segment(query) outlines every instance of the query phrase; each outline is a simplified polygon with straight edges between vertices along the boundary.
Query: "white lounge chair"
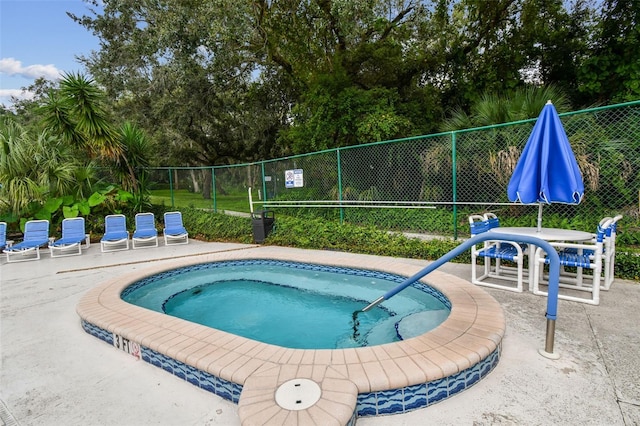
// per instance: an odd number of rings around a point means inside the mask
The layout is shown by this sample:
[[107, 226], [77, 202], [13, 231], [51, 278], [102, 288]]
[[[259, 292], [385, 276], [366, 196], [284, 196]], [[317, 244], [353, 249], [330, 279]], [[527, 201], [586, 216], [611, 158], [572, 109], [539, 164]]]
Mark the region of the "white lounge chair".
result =
[[81, 244], [86, 241], [85, 224], [84, 218], [80, 217], [68, 218], [62, 220], [62, 237], [52, 243], [49, 243], [50, 252], [52, 257], [58, 257], [76, 255], [81, 255], [82, 251]]
[[181, 212], [175, 211], [177, 212], [164, 212], [164, 226], [163, 233], [165, 245], [176, 244], [188, 244], [188, 232], [183, 224]]
[[0, 222], [0, 251], [2, 251], [7, 245], [6, 235], [6, 231], [7, 227], [6, 222]]
[[135, 229], [132, 238], [132, 245], [133, 249], [149, 247], [158, 247], [158, 232], [155, 226], [155, 217], [153, 213], [138, 213], [135, 217]]
[[126, 226], [126, 217], [121, 214], [115, 214], [105, 216], [105, 233], [101, 240], [101, 251], [103, 252], [123, 250], [129, 250], [129, 233]]
[[25, 223], [24, 236], [23, 241], [5, 249], [4, 251], [7, 255], [7, 262], [17, 262], [31, 260], [36, 260], [40, 259], [40, 248], [49, 242], [49, 220], [30, 220]]

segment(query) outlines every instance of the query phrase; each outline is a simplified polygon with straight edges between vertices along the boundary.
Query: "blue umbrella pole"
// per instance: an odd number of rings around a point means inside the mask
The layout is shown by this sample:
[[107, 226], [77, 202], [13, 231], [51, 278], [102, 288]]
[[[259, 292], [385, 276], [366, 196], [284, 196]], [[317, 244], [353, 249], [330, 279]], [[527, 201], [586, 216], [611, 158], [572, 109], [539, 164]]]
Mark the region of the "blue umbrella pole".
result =
[[[559, 274], [560, 268], [559, 257], [554, 247], [547, 242], [536, 237], [522, 236], [515, 236], [508, 234], [490, 232], [477, 235], [464, 242], [437, 260], [433, 262], [389, 291], [372, 302], [361, 310], [361, 312], [366, 312], [384, 301], [389, 299], [447, 262], [471, 248], [472, 246], [487, 240], [502, 240], [520, 242], [534, 245], [543, 248], [547, 254], [550, 260], [550, 268], [546, 316], [547, 322], [545, 345], [544, 351], [539, 350], [540, 355], [550, 358], [558, 358], [558, 355], [553, 353], [555, 329], [555, 322], [557, 315]], [[359, 311], [355, 311], [353, 316], [356, 317]]]

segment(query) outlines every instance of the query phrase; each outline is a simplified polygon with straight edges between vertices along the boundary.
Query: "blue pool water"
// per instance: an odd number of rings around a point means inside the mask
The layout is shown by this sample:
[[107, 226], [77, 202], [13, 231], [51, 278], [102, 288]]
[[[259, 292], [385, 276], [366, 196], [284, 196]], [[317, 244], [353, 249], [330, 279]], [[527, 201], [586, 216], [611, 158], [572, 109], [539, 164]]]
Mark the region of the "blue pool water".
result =
[[150, 277], [133, 284], [123, 291], [122, 299], [130, 303], [252, 339], [285, 347], [305, 349], [328, 349], [375, 345], [392, 342], [422, 334], [434, 328], [447, 318], [450, 311], [448, 300], [435, 289], [420, 283], [403, 291], [366, 313], [359, 312], [355, 325], [353, 314], [405, 279], [400, 276], [372, 271], [290, 262], [263, 260], [247, 260], [210, 263], [177, 269]]

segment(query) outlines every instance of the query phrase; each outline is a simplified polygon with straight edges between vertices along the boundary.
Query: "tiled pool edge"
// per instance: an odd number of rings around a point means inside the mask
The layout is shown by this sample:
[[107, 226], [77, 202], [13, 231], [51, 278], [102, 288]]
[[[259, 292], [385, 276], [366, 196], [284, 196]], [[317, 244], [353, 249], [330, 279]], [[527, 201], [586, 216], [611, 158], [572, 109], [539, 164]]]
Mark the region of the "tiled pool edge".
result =
[[[430, 273], [428, 282], [452, 302], [452, 314], [439, 328], [421, 336], [392, 344], [348, 350], [293, 350], [261, 344], [220, 332], [205, 331], [200, 326], [127, 304], [120, 299], [120, 294], [128, 285], [152, 274], [187, 265], [241, 259], [274, 259], [367, 269], [409, 276], [421, 269], [416, 264], [406, 265], [400, 259], [376, 257], [375, 267], [363, 256], [353, 256], [343, 253], [307, 251], [278, 257], [278, 247], [270, 247], [251, 251], [212, 254], [190, 259], [177, 259], [147, 270], [133, 272], [113, 279], [89, 291], [78, 305], [77, 312], [93, 333], [109, 344], [136, 341], [162, 355], [166, 366], [173, 374], [198, 370], [224, 381], [231, 380], [242, 397], [235, 401], [231, 391], [231, 401], [238, 402], [240, 418], [251, 424], [263, 424], [264, 413], [255, 414], [258, 407], [256, 395], [270, 395], [272, 390], [261, 385], [256, 388], [254, 379], [267, 369], [277, 366], [288, 374], [293, 370], [297, 377], [329, 367], [349, 387], [356, 386], [348, 413], [342, 400], [328, 411], [339, 410], [339, 424], [352, 424], [355, 415], [366, 416], [400, 413], [426, 407], [461, 392], [476, 383], [493, 369], [500, 358], [501, 344], [506, 324], [503, 311], [495, 300], [484, 291], [459, 278], [437, 271]], [[185, 374], [184, 380], [195, 382], [197, 376]], [[216, 348], [214, 353], [208, 354], [210, 346]], [[323, 380], [321, 375], [313, 378], [319, 382]], [[180, 364], [198, 366], [184, 368]]]
[[[355, 415], [359, 417], [399, 414], [431, 406], [471, 387], [491, 372], [498, 363], [500, 358], [501, 344], [495, 351], [479, 363], [456, 374], [433, 381], [396, 389], [358, 394]], [[139, 358], [148, 363], [164, 370], [188, 382], [193, 385], [234, 403], [238, 403], [242, 389], [241, 385], [225, 380], [169, 357], [141, 345]], [[114, 343], [117, 339], [113, 334], [82, 319], [81, 323], [85, 332], [104, 341], [110, 345], [117, 347]]]
[[162, 369], [194, 385], [214, 394], [237, 404], [239, 400], [240, 392], [243, 390], [241, 385], [219, 378], [211, 374], [174, 359], [144, 346], [139, 346], [139, 354], [133, 354], [125, 347], [118, 347], [115, 343], [118, 338], [112, 333], [82, 319], [81, 324], [84, 330], [89, 334], [102, 340], [110, 345], [129, 353], [137, 358]]
[[445, 400], [469, 388], [474, 385], [492, 371], [499, 361], [501, 345], [496, 350], [478, 364], [451, 376], [422, 384], [409, 386], [399, 389], [367, 393], [358, 395], [357, 410], [358, 417], [398, 414], [424, 408]]

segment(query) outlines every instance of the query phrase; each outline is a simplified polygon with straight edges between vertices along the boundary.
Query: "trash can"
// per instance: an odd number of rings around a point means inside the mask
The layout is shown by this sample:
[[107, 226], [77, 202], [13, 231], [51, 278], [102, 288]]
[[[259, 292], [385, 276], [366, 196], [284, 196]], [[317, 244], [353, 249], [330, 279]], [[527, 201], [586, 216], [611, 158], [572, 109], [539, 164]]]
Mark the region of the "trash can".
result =
[[274, 212], [272, 211], [262, 210], [264, 211], [257, 211], [252, 213], [253, 235], [255, 243], [263, 243], [265, 239], [272, 230], [275, 218]]

